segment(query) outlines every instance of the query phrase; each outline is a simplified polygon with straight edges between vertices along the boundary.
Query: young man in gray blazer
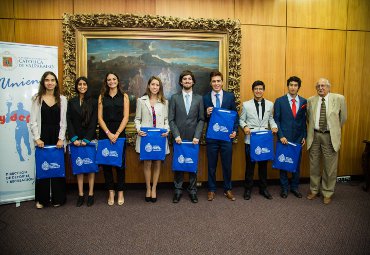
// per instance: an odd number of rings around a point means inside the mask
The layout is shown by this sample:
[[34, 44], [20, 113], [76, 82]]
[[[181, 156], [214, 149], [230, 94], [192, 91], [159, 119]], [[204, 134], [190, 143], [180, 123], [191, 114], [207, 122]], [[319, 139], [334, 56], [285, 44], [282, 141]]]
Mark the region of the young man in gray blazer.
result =
[[[248, 201], [251, 197], [251, 192], [253, 185], [253, 181], [255, 162], [252, 162], [250, 156], [250, 134], [257, 131], [266, 130], [270, 127], [273, 133], [277, 133], [278, 129], [273, 117], [273, 103], [270, 101], [263, 98], [263, 96], [265, 89], [265, 84], [261, 81], [257, 80], [252, 85], [252, 89], [254, 96], [254, 98], [243, 103], [242, 113], [241, 114], [239, 123], [245, 134], [246, 160], [245, 183], [244, 199]], [[258, 164], [260, 194], [268, 199], [273, 199], [267, 189], [267, 161], [259, 161]]]
[[[204, 124], [204, 109], [202, 96], [194, 93], [192, 89], [196, 82], [194, 75], [191, 71], [186, 70], [181, 73], [179, 77], [179, 84], [182, 88], [181, 92], [172, 96], [170, 101], [169, 110], [169, 126], [176, 143], [181, 144], [183, 140], [191, 141], [195, 144], [198, 144], [200, 139]], [[182, 195], [184, 176], [184, 172], [180, 171], [175, 171], [174, 176], [175, 193], [173, 197], [173, 203], [178, 203]], [[189, 172], [189, 185], [187, 189], [191, 200], [194, 204], [198, 202], [196, 185], [197, 173], [193, 173]]]

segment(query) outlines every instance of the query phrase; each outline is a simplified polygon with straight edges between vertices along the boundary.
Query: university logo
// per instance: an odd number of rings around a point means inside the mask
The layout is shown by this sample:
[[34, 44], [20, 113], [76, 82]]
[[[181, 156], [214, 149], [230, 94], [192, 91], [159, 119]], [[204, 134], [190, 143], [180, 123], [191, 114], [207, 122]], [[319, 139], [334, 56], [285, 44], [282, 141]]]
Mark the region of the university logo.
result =
[[228, 131], [227, 127], [223, 126], [221, 126], [217, 123], [216, 122], [213, 126], [213, 131], [218, 132], [222, 132], [227, 133]]
[[48, 171], [49, 169], [53, 169], [60, 168], [60, 165], [57, 163], [49, 163], [46, 161], [44, 161], [41, 167], [44, 171]]
[[283, 163], [285, 162], [286, 163], [293, 164], [293, 159], [289, 157], [287, 157], [283, 154], [281, 154], [278, 158], [279, 161]]
[[82, 166], [84, 164], [93, 164], [93, 161], [89, 158], [85, 158], [83, 159], [79, 157], [77, 157], [76, 161], [76, 165], [78, 166]]
[[17, 67], [17, 59], [14, 55], [7, 51], [4, 52], [0, 54], [1, 62], [0, 68], [6, 70], [12, 70]]
[[178, 158], [178, 162], [181, 164], [187, 163], [188, 164], [192, 164], [195, 162], [190, 158], [186, 158], [182, 155], [181, 154]]
[[104, 148], [102, 151], [102, 156], [105, 157], [109, 157], [107, 156], [112, 157], [118, 157], [118, 153], [115, 151], [109, 151], [109, 150], [108, 148]]
[[266, 148], [262, 148], [259, 146], [257, 146], [255, 150], [255, 154], [258, 155], [260, 155], [264, 153], [270, 153], [270, 149]]

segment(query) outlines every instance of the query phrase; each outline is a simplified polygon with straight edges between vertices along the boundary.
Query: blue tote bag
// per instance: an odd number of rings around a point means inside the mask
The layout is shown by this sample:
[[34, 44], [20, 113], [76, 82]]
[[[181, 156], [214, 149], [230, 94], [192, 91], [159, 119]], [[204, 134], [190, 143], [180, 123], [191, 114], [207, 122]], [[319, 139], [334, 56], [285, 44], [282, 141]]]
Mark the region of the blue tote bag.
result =
[[167, 132], [167, 130], [166, 129], [141, 127], [141, 131], [145, 132], [148, 134], [145, 136], [141, 137], [140, 146], [140, 160], [164, 160], [165, 158], [166, 146], [166, 137], [162, 137], [161, 134]]
[[72, 171], [74, 175], [78, 174], [89, 173], [95, 173], [99, 171], [99, 167], [98, 166], [95, 162], [96, 156], [96, 143], [91, 142], [84, 146], [75, 146], [72, 142], [69, 146], [69, 148], [71, 159]]
[[273, 148], [273, 136], [271, 131], [269, 130], [265, 130], [267, 131], [263, 131], [251, 132], [250, 139], [250, 152], [251, 160], [254, 161], [259, 161], [272, 160], [274, 159]]
[[54, 146], [46, 146], [43, 148], [36, 147], [35, 155], [36, 163], [36, 178], [39, 179], [52, 178], [61, 177], [65, 177], [65, 171], [64, 152], [64, 148], [59, 149]]
[[233, 132], [234, 124], [237, 115], [237, 111], [228, 110], [220, 108], [213, 108], [213, 109], [210, 120], [208, 125], [206, 138], [214, 139], [216, 140], [231, 141], [229, 135]]
[[173, 157], [172, 166], [173, 171], [180, 171], [191, 172], [196, 173], [198, 169], [199, 147], [199, 144], [194, 144], [191, 142], [183, 142], [180, 144], [174, 143], [173, 147], [174, 151]]
[[122, 159], [125, 155], [125, 138], [118, 138], [115, 144], [111, 143], [109, 139], [103, 139], [98, 141], [98, 144], [95, 163], [97, 164], [108, 165], [119, 167], [121, 167], [123, 162], [122, 163]]
[[300, 158], [301, 151], [302, 147], [301, 144], [298, 144], [289, 142], [285, 145], [278, 141], [276, 145], [276, 148], [275, 159], [272, 166], [274, 168], [284, 170], [291, 172], [296, 172]]

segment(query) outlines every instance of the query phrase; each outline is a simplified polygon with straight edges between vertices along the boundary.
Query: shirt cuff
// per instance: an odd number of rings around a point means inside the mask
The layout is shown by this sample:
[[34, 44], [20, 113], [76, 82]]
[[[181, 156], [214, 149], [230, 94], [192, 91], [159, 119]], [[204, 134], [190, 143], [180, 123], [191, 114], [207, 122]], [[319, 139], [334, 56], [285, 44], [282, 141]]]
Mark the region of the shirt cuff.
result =
[[78, 136], [75, 136], [71, 138], [70, 141], [73, 142], [77, 140], [78, 138]]
[[90, 143], [90, 141], [86, 139], [83, 139], [83, 140], [86, 144]]

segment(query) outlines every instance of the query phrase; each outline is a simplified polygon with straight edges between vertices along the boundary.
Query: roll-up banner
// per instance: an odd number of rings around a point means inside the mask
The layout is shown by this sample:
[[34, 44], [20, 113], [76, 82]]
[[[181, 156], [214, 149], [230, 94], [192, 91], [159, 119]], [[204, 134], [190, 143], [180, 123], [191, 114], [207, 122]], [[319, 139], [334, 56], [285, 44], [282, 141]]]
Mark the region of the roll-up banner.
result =
[[4, 42], [0, 42], [0, 152], [0, 204], [15, 203], [34, 199], [35, 175], [35, 148], [29, 126], [31, 103], [31, 97], [38, 92], [39, 80], [45, 71], [51, 71], [58, 75], [58, 48], [54, 46], [47, 46], [23, 44]]

